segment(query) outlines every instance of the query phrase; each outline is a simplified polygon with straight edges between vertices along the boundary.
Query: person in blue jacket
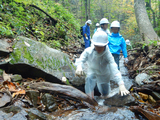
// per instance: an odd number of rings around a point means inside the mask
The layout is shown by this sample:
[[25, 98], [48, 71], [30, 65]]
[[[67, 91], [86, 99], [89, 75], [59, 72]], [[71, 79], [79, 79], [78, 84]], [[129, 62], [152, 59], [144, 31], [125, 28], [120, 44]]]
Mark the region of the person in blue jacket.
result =
[[83, 36], [85, 44], [85, 48], [91, 47], [90, 46], [90, 27], [88, 27], [92, 24], [91, 20], [87, 20], [84, 26], [83, 27]]
[[123, 37], [121, 37], [123, 36], [119, 34], [120, 28], [120, 23], [117, 21], [113, 21], [111, 24], [110, 29], [111, 27], [111, 32], [112, 32], [108, 37], [109, 44], [108, 44], [110, 51], [112, 54], [116, 63], [117, 63], [118, 67], [119, 71], [120, 70], [119, 63], [120, 55], [120, 51], [122, 50], [124, 58], [125, 63], [129, 62], [128, 61], [127, 54], [126, 43]]

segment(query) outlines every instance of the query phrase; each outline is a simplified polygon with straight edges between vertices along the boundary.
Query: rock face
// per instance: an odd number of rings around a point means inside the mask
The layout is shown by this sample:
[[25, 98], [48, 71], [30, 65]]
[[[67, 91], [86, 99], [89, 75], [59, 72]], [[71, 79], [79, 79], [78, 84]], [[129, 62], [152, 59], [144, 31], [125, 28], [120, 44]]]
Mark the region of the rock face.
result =
[[0, 64], [0, 68], [6, 70], [6, 72], [10, 72], [15, 74], [19, 74], [23, 76], [21, 77], [41, 77], [45, 79], [47, 81], [57, 83], [62, 83], [61, 80], [64, 75], [67, 79], [68, 79], [70, 83], [76, 85], [80, 85], [84, 84], [84, 78], [79, 77], [75, 77], [75, 67], [72, 63], [67, 54], [66, 54], [55, 49], [53, 49], [44, 44], [30, 39], [25, 37], [20, 36], [16, 38], [13, 45], [13, 51], [10, 55], [10, 60], [9, 62], [4, 64]]
[[118, 106], [122, 106], [135, 104], [136, 102], [135, 98], [131, 95], [121, 96], [117, 94], [112, 97], [105, 99], [104, 103], [105, 105]]

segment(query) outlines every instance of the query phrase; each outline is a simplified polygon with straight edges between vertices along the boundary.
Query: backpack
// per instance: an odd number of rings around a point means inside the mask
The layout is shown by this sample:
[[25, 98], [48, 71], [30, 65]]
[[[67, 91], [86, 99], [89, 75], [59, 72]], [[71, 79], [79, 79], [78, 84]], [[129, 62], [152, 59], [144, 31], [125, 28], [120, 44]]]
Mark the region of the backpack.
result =
[[80, 29], [80, 33], [83, 37], [83, 26], [81, 26]]

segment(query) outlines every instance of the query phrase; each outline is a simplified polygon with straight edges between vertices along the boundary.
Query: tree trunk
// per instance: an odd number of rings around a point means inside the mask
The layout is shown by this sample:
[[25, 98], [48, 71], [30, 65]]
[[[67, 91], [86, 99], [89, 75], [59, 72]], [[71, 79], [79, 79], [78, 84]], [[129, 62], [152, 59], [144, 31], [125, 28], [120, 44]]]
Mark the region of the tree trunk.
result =
[[150, 40], [159, 40], [159, 37], [158, 36], [155, 32], [152, 26], [152, 24], [151, 24], [146, 11], [145, 2], [144, 0], [134, 0], [134, 6], [136, 18], [137, 23], [140, 31], [141, 37], [142, 39], [143, 37], [145, 41], [148, 45], [149, 41]]
[[85, 0], [85, 12], [86, 22], [88, 19], [88, 13], [87, 8], [88, 4], [87, 6], [87, 0]]
[[81, 25], [82, 23], [82, 18], [83, 14], [82, 13], [82, 9], [83, 1], [81, 0]]
[[90, 0], [88, 0], [88, 17], [90, 20]]

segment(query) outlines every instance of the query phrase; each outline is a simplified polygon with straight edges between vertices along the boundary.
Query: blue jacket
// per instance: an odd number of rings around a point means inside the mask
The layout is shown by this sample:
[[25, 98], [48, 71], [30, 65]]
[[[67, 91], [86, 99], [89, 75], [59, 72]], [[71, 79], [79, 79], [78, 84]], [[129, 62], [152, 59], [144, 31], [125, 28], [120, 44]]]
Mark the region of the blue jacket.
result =
[[84, 34], [87, 34], [87, 36], [90, 40], [90, 28], [86, 23], [83, 27], [83, 37], [85, 37]]
[[94, 33], [97, 31], [97, 28], [95, 28]]
[[122, 37], [123, 36], [118, 33], [114, 34], [116, 33], [110, 33], [112, 34], [108, 35], [108, 41], [109, 41], [108, 45], [111, 53], [114, 54], [120, 54], [121, 49], [122, 50], [124, 58], [128, 57], [127, 56], [127, 52], [126, 45], [124, 38]]

